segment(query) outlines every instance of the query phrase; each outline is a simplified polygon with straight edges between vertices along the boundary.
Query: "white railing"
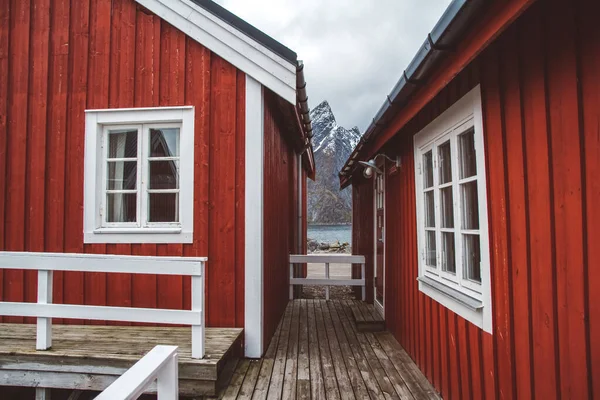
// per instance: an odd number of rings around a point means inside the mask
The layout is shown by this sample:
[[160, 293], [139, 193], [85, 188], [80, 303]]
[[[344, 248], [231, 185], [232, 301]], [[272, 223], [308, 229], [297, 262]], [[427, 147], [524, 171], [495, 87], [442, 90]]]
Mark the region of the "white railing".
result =
[[178, 399], [178, 364], [177, 346], [156, 346], [99, 395], [94, 400], [130, 400], [137, 399], [145, 392], [152, 382], [157, 381], [157, 400], [174, 400]]
[[[330, 286], [362, 286], [362, 300], [366, 300], [365, 269], [365, 257], [360, 255], [330, 254], [312, 254], [308, 255], [290, 255], [290, 282], [289, 293], [290, 299], [293, 299], [293, 285], [313, 285], [326, 286], [326, 299], [329, 300], [329, 292]], [[357, 279], [330, 279], [330, 264], [361, 264], [361, 278]], [[310, 263], [321, 263], [325, 265], [325, 279], [303, 278], [294, 278], [294, 264], [299, 264]]]
[[[48, 253], [0, 252], [0, 269], [38, 270], [38, 303], [10, 302], [0, 302], [0, 315], [32, 317], [37, 317], [37, 333], [36, 350], [48, 350], [52, 345], [52, 318], [61, 318], [170, 324], [191, 325], [192, 358], [203, 358], [205, 353], [204, 347], [205, 337], [204, 326], [204, 271], [207, 258], [122, 256], [110, 255]], [[145, 274], [191, 276], [191, 310], [180, 310], [60, 304], [52, 304], [52, 281], [53, 271], [66, 271], [89, 272]]]

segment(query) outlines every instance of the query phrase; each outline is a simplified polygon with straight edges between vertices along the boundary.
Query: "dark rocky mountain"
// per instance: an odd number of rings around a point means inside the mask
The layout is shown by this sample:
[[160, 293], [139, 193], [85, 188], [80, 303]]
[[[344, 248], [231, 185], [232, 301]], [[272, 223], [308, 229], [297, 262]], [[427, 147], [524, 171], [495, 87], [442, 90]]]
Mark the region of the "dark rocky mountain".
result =
[[314, 224], [342, 224], [351, 222], [352, 196], [350, 187], [340, 192], [338, 174], [342, 167], [361, 137], [362, 136], [357, 126], [349, 130], [338, 125], [328, 102], [324, 101], [311, 111], [311, 116], [314, 134], [313, 143], [316, 167], [316, 182], [308, 181], [308, 222]]

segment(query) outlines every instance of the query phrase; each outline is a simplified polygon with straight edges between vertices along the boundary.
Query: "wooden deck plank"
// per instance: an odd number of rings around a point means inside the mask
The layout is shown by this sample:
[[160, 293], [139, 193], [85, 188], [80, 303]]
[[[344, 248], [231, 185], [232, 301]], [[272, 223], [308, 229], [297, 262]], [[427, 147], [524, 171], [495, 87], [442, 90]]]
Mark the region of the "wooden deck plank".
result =
[[341, 324], [347, 337], [350, 349], [359, 369], [370, 396], [373, 399], [380, 399], [383, 395], [380, 388], [368, 363], [352, 328], [353, 324], [350, 320], [351, 317], [345, 312], [346, 305], [341, 302], [335, 302], [336, 310], [341, 321]]
[[321, 304], [324, 302], [316, 301], [314, 303], [315, 316], [317, 332], [323, 377], [327, 399], [337, 400], [342, 398], [341, 397], [338, 386], [338, 377], [337, 377], [330, 348], [323, 318]]
[[269, 385], [273, 371], [273, 368], [276, 354], [284, 323], [285, 319], [285, 315], [278, 325], [276, 331], [262, 360], [262, 363], [256, 384], [253, 391], [252, 398], [254, 400], [266, 399], [268, 393]]
[[308, 308], [306, 299], [296, 300], [299, 304], [299, 323], [298, 327], [299, 331], [298, 358], [298, 365], [296, 389], [296, 399], [303, 399], [310, 398], [311, 387], [310, 380], [309, 344], [308, 335]]
[[352, 353], [341, 322], [334, 304], [333, 302], [328, 302], [327, 306], [329, 310], [329, 314], [334, 331], [335, 336], [339, 346], [339, 352], [346, 365], [346, 369], [355, 398], [360, 399], [365, 399], [370, 397], [366, 386], [355, 359]]
[[243, 383], [250, 366], [250, 360], [245, 359], [240, 361], [228, 386], [224, 391], [219, 397], [220, 399], [225, 400], [235, 400], [240, 392]]
[[238, 395], [237, 399], [243, 400], [247, 400], [251, 399], [255, 389], [258, 378], [262, 365], [262, 359], [258, 360], [250, 360], [250, 364], [249, 366]]
[[316, 323], [314, 305], [314, 300], [307, 300], [308, 327], [309, 351], [310, 376], [311, 396], [312, 399], [320, 399], [325, 398], [325, 389], [323, 379], [323, 374], [321, 364], [320, 353]]
[[283, 319], [281, 331], [276, 353], [273, 369], [268, 390], [267, 399], [274, 400], [281, 399], [288, 351], [288, 347], [291, 331], [291, 324], [293, 312], [293, 302], [290, 302], [286, 308]]
[[343, 358], [339, 342], [337, 339], [336, 333], [333, 325], [331, 316], [329, 311], [328, 302], [321, 302], [321, 317], [322, 317], [332, 358], [334, 368], [339, 390], [343, 398], [355, 398], [352, 386], [350, 380], [346, 364]]
[[298, 364], [299, 330], [300, 318], [299, 314], [300, 310], [300, 302], [293, 302], [292, 317], [290, 329], [290, 338], [289, 338], [287, 355], [285, 367], [285, 372], [281, 398], [283, 400], [290, 400], [296, 398], [296, 390], [297, 386], [296, 384], [298, 377]]
[[397, 343], [394, 337], [389, 332], [373, 333], [375, 338], [377, 338], [383, 349], [389, 356], [393, 365], [406, 383], [409, 389], [417, 399], [421, 398], [442, 399], [431, 384], [425, 377], [407, 353]]
[[384, 371], [389, 378], [396, 392], [401, 399], [414, 399], [414, 397], [404, 380], [395, 368], [393, 363], [390, 359], [388, 355], [383, 349], [380, 343], [375, 337], [373, 333], [365, 333], [365, 336], [373, 349], [382, 366]]
[[[350, 325], [364, 354], [366, 359], [381, 390], [384, 398], [389, 399], [399, 399], [399, 398], [389, 378], [385, 372], [374, 351], [365, 336], [356, 331], [356, 325]], [[350, 314], [349, 308], [351, 304], [350, 300], [343, 303], [347, 306], [344, 309]]]
[[354, 308], [355, 306], [360, 309], [364, 319], [364, 321], [371, 322], [375, 320], [371, 311], [369, 308], [367, 303], [360, 301], [353, 301], [349, 300], [346, 304], [351, 304]]
[[354, 316], [355, 321], [359, 322], [363, 322], [367, 320], [366, 319], [358, 302], [353, 302], [350, 304], [350, 308], [352, 312], [353, 318]]

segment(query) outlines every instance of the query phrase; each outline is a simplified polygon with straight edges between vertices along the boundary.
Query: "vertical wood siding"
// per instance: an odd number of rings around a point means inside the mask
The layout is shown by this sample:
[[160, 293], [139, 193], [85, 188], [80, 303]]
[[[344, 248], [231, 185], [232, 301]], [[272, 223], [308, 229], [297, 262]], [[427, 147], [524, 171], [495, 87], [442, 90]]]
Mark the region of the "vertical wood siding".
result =
[[289, 255], [299, 250], [297, 245], [294, 241], [297, 236], [294, 232], [298, 229], [298, 222], [295, 196], [297, 179], [295, 175], [296, 163], [295, 153], [291, 145], [286, 140], [289, 136], [285, 130], [285, 125], [275, 99], [275, 95], [268, 90], [264, 89], [264, 195], [264, 224], [263, 229], [264, 245], [264, 267], [263, 276], [264, 314], [263, 349], [268, 345], [285, 310], [289, 294]]
[[[353, 225], [352, 240], [352, 244], [353, 254], [365, 255], [366, 283], [366, 298], [368, 302], [373, 302], [374, 291], [373, 284], [374, 269], [373, 265], [374, 243], [374, 233], [373, 229], [374, 225], [374, 197], [373, 182], [369, 180], [365, 180], [361, 177], [356, 177], [357, 180], [353, 186], [353, 210], [352, 221]], [[352, 270], [352, 277], [357, 279], [361, 277], [362, 265], [353, 265]], [[362, 289], [357, 286], [354, 290], [356, 296], [362, 296]]]
[[[0, 245], [1, 250], [184, 256], [208, 256], [206, 296], [207, 322], [213, 326], [243, 326], [244, 238], [244, 205], [245, 75], [199, 44], [131, 0], [6, 0], [0, 10]], [[83, 174], [84, 110], [95, 108], [170, 106], [195, 105], [195, 134], [194, 242], [190, 244], [83, 245]], [[55, 302], [177, 308], [190, 308], [190, 278], [90, 273], [56, 273], [54, 284]], [[0, 270], [0, 299], [12, 301], [33, 301], [36, 296], [36, 274]], [[23, 318], [4, 318], [19, 323]]]
[[[584, 399], [600, 396], [600, 273], [600, 253], [597, 243], [600, 238], [600, 185], [597, 178], [600, 169], [600, 29], [594, 16], [600, 15], [600, 6], [594, 1], [563, 2], [556, 0], [539, 0], [462, 72], [385, 147], [385, 153], [402, 155], [403, 166], [399, 173], [386, 176], [386, 257], [386, 324], [444, 397], [450, 399], [556, 399], [561, 398]], [[491, 336], [419, 292], [417, 284], [417, 257], [413, 147], [412, 136], [477, 84], [482, 86], [486, 156], [494, 328]], [[372, 255], [372, 237], [363, 233], [372, 230], [372, 183], [355, 180], [354, 185], [354, 245], [358, 252]]]

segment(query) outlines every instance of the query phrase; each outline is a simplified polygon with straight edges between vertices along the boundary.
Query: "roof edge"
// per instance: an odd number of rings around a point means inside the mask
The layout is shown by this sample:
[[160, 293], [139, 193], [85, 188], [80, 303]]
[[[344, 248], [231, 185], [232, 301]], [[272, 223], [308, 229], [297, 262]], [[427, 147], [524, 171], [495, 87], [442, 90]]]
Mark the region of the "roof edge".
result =
[[146, 8], [190, 37], [262, 84], [292, 104], [296, 104], [296, 77], [297, 61], [292, 57], [293, 52], [252, 26], [216, 4], [206, 7], [209, 2], [203, 5], [198, 4], [198, 0], [134, 0], [139, 4]]
[[447, 57], [467, 29], [469, 24], [487, 2], [486, 0], [453, 0], [444, 12], [411, 61], [375, 116], [346, 162], [340, 173], [340, 187], [344, 188], [351, 184], [351, 175], [354, 168], [351, 161], [369, 140], [382, 129], [397, 110], [410, 101], [411, 95], [420, 88], [430, 76], [432, 71], [437, 67], [442, 59]]
[[231, 12], [212, 0], [189, 0], [203, 8], [246, 35], [296, 66], [297, 60], [297, 53], [241, 18]]

